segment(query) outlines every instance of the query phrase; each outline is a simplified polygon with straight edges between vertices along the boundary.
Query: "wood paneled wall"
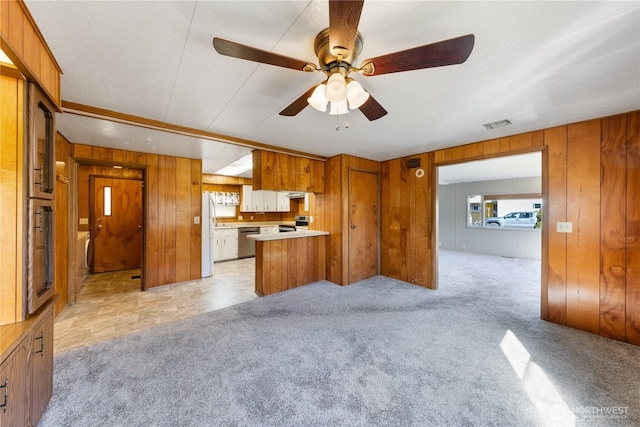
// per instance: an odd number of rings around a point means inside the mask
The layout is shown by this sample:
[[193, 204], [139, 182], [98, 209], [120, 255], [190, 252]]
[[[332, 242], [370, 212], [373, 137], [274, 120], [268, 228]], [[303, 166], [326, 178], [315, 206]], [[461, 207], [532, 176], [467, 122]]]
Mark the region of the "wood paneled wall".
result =
[[50, 100], [60, 109], [61, 104], [60, 95], [60, 76], [62, 72], [60, 67], [56, 61], [35, 23], [26, 6], [22, 0], [1, 0], [0, 5], [0, 37], [2, 50], [7, 54], [22, 73], [26, 75], [29, 80], [36, 82]]
[[[541, 317], [546, 320], [627, 342], [640, 345], [640, 199], [640, 112], [635, 112], [450, 148], [382, 163], [382, 273], [391, 277], [420, 284], [422, 276], [427, 278], [426, 287], [436, 283], [436, 265], [432, 263], [436, 230], [430, 230], [434, 220], [437, 196], [424, 189], [425, 182], [436, 188], [437, 177], [429, 176], [427, 181], [417, 180], [405, 165], [408, 158], [421, 157], [423, 165], [441, 165], [539, 150], [543, 153], [542, 183], [545, 197], [543, 208], [542, 256]], [[556, 222], [572, 222], [573, 233], [557, 233]]]
[[[432, 229], [433, 221], [426, 220], [435, 212], [433, 190], [434, 152], [389, 161], [382, 163], [382, 180], [381, 185], [382, 201], [381, 260], [381, 274], [425, 287], [437, 288], [436, 267], [431, 255], [436, 236]], [[408, 168], [407, 163], [409, 159], [420, 159], [420, 168]], [[420, 177], [415, 174], [418, 169], [422, 170], [424, 175]]]
[[327, 240], [326, 274], [327, 280], [340, 285], [349, 285], [349, 175], [349, 169], [355, 169], [379, 173], [381, 163], [348, 155], [339, 155], [331, 158], [324, 165], [324, 193], [315, 193], [310, 200], [310, 213], [314, 218], [314, 222], [309, 225], [311, 229], [327, 231], [330, 233]]
[[143, 270], [145, 289], [201, 278], [201, 224], [193, 224], [193, 217], [201, 215], [202, 185], [202, 173], [201, 160], [197, 160], [98, 147], [79, 144], [73, 144], [72, 155], [80, 163], [101, 162], [128, 165], [132, 168], [145, 168], [145, 219], [144, 242], [145, 259]]
[[[548, 281], [543, 287], [543, 304], [547, 295], [547, 305], [542, 307], [542, 317], [548, 320], [615, 339], [640, 345], [640, 284], [637, 273], [640, 269], [640, 249], [636, 243], [640, 237], [637, 214], [639, 181], [637, 171], [639, 166], [638, 149], [640, 142], [640, 113], [636, 112], [558, 127], [545, 130], [548, 168], [548, 256], [543, 258], [543, 271]], [[557, 233], [553, 227], [557, 221], [573, 222], [573, 232], [569, 234]]]
[[3, 72], [0, 76], [0, 108], [1, 113], [0, 128], [0, 243], [3, 252], [0, 258], [0, 325], [15, 323], [23, 320], [24, 313], [23, 284], [24, 279], [23, 236], [26, 229], [24, 201], [24, 147], [23, 143], [25, 108], [25, 82], [13, 76], [6, 76]]

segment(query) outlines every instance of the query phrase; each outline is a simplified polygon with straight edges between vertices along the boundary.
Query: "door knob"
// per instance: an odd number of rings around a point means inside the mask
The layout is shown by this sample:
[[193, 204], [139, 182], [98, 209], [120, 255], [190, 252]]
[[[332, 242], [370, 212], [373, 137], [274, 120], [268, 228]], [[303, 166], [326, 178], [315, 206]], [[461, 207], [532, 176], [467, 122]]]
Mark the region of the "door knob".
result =
[[357, 225], [353, 224], [351, 226], [352, 229], [356, 229], [357, 227]]
[[100, 223], [98, 226], [97, 224], [97, 228], [99, 231], [102, 227], [102, 226]]
[[139, 224], [138, 229], [142, 229], [142, 226], [140, 225]]

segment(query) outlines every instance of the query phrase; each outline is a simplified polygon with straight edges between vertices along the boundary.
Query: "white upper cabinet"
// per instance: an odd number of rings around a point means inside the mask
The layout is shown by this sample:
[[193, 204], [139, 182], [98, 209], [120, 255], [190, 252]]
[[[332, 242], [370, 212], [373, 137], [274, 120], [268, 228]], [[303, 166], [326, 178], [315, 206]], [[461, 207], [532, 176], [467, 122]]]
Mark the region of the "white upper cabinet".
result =
[[289, 193], [285, 192], [277, 192], [276, 195], [276, 210], [279, 212], [289, 212], [290, 210], [290, 200], [286, 195]]
[[268, 190], [260, 190], [254, 191], [252, 185], [242, 185], [242, 197], [241, 212], [290, 212], [290, 199], [285, 195], [289, 192], [280, 192]]

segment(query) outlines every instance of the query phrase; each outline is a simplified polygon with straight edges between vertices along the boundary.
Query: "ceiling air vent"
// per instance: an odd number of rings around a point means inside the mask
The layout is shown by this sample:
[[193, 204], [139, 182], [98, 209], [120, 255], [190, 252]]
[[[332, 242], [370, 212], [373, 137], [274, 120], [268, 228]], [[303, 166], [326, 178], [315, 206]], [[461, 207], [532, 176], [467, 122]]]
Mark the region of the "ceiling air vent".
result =
[[511, 121], [507, 119], [505, 119], [503, 120], [485, 124], [482, 125], [487, 129], [494, 129], [510, 125]]

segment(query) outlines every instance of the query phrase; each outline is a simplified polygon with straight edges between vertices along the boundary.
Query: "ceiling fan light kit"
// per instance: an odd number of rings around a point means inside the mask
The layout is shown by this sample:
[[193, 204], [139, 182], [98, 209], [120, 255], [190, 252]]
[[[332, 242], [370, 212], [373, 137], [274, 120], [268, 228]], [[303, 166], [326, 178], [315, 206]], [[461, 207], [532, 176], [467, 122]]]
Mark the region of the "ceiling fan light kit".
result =
[[360, 68], [351, 65], [356, 62], [363, 45], [362, 35], [357, 31], [364, 0], [329, 0], [329, 27], [319, 32], [314, 41], [314, 49], [320, 67], [308, 62], [218, 38], [213, 38], [213, 45], [218, 54], [306, 72], [323, 72], [329, 78], [316, 87], [308, 90], [279, 113], [284, 116], [295, 116], [309, 104], [320, 112], [325, 112], [330, 101], [330, 115], [348, 114], [348, 109], [358, 109], [371, 121], [376, 120], [386, 115], [387, 111], [356, 81], [349, 77], [349, 73], [356, 72], [367, 77], [464, 63], [474, 49], [475, 37], [471, 34], [364, 60]]
[[331, 102], [330, 105], [330, 110], [329, 114], [332, 115], [337, 115], [348, 114], [348, 110], [347, 101], [348, 100], [344, 99], [338, 102]]
[[347, 93], [346, 97], [349, 104], [349, 108], [353, 110], [359, 108], [369, 99], [370, 95], [369, 93], [365, 91], [360, 83], [352, 79], [347, 85]]
[[346, 83], [345, 79], [343, 75], [337, 72], [332, 74], [327, 81], [325, 88], [325, 95], [328, 100], [333, 103], [337, 103], [342, 101], [346, 99], [347, 91]]
[[326, 112], [326, 106], [329, 101], [325, 95], [325, 89], [326, 85], [324, 83], [320, 83], [314, 90], [311, 96], [307, 98], [307, 102], [313, 107], [319, 111]]

